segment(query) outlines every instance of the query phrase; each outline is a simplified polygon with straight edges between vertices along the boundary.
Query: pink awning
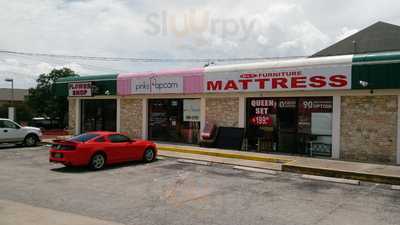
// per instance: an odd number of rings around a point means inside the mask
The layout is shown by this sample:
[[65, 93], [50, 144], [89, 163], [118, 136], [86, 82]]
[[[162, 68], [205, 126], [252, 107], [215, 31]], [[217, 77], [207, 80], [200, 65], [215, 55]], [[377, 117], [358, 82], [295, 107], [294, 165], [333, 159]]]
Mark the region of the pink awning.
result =
[[151, 71], [147, 72], [127, 73], [122, 73], [118, 75], [117, 80], [117, 91], [118, 95], [124, 96], [133, 94], [131, 90], [132, 86], [132, 81], [136, 79], [140, 79], [148, 77], [148, 78], [155, 77], [164, 77], [164, 78], [169, 76], [174, 77], [182, 77], [183, 81], [183, 93], [199, 93], [203, 92], [203, 86], [204, 68], [194, 68], [192, 69], [166, 70], [158, 71], [155, 72]]

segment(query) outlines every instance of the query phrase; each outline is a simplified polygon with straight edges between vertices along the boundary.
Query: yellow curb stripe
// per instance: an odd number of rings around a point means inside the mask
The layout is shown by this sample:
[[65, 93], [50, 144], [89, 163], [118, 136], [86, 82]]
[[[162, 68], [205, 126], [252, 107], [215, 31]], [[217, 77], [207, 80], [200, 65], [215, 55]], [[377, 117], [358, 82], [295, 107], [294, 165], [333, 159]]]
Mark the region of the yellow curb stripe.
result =
[[215, 152], [198, 150], [194, 149], [184, 148], [180, 148], [164, 146], [159, 146], [158, 148], [159, 150], [175, 152], [193, 154], [205, 155], [224, 158], [228, 158], [239, 159], [257, 161], [265, 162], [280, 163], [287, 163], [291, 161], [286, 159], [278, 158], [253, 156], [230, 153], [227, 153]]

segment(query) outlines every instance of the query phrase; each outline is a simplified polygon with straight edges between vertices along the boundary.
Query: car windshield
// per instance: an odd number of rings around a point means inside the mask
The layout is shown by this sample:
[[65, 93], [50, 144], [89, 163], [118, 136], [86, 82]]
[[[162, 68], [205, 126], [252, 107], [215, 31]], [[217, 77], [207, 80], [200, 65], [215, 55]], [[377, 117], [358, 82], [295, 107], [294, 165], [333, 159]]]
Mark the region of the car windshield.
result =
[[22, 127], [20, 124], [14, 121], [9, 121], [11, 122], [17, 127]]
[[7, 120], [0, 120], [0, 128], [8, 128], [19, 129], [21, 126], [17, 123], [13, 121]]
[[90, 140], [94, 138], [99, 136], [99, 134], [91, 133], [86, 133], [84, 134], [80, 134], [82, 135], [75, 136], [67, 140], [71, 141], [84, 142], [85, 142]]

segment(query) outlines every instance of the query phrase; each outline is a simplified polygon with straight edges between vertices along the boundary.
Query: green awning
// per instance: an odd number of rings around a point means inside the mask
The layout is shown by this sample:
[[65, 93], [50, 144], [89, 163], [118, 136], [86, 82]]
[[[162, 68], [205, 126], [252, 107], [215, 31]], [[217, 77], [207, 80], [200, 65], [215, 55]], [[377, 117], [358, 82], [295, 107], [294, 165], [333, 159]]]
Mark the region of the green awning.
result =
[[[396, 89], [400, 88], [400, 52], [389, 52], [385, 53], [368, 54], [358, 55], [354, 55], [353, 59], [352, 74], [352, 89]], [[363, 87], [360, 83], [360, 81], [368, 82], [368, 87]]]
[[91, 82], [97, 87], [97, 91], [96, 95], [104, 95], [108, 91], [109, 95], [116, 95], [117, 91], [117, 74], [107, 74], [103, 75], [95, 75], [75, 76], [63, 78], [58, 79], [55, 83], [55, 91], [57, 96], [68, 96], [68, 83], [87, 82]]

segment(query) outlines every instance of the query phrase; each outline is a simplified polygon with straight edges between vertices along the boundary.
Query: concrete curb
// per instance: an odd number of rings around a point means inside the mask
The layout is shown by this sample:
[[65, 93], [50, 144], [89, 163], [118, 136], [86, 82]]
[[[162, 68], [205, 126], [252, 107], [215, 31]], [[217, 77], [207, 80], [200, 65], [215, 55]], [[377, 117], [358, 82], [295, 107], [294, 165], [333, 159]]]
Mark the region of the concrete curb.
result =
[[325, 181], [330, 182], [340, 183], [347, 184], [356, 185], [360, 185], [360, 181], [358, 180], [353, 180], [340, 178], [326, 177], [322, 176], [308, 175], [302, 175], [302, 178], [313, 180]]
[[183, 163], [188, 163], [193, 164], [206, 166], [210, 166], [212, 164], [211, 162], [196, 160], [183, 159], [179, 159], [176, 161]]
[[229, 153], [217, 152], [202, 150], [186, 148], [169, 147], [165, 146], [159, 146], [158, 148], [159, 150], [177, 152], [181, 153], [194, 154], [204, 155], [217, 157], [228, 158], [239, 159], [255, 161], [267, 162], [276, 163], [287, 163], [292, 161], [285, 159], [284, 159], [277, 157], [271, 158], [273, 157], [265, 157], [255, 156], [245, 155], [233, 153]]
[[400, 185], [392, 185], [391, 188], [393, 190], [400, 190]]
[[272, 175], [276, 175], [277, 173], [277, 172], [272, 170], [262, 169], [250, 167], [238, 166], [234, 166], [233, 168], [238, 170], [251, 171], [249, 172], [263, 173]]
[[312, 175], [339, 178], [357, 180], [371, 182], [389, 184], [396, 185], [400, 185], [400, 177], [395, 177], [377, 174], [366, 173], [351, 171], [347, 171], [335, 170], [331, 169], [319, 168], [305, 167], [297, 165], [283, 164], [282, 167], [282, 171], [295, 173]]
[[[184, 155], [186, 154], [182, 154], [178, 156], [174, 156], [163, 154], [161, 149], [158, 154], [162, 156], [167, 158], [180, 159], [196, 160], [200, 161], [209, 162], [213, 164], [220, 164], [232, 166], [240, 166], [256, 168], [262, 169], [266, 169], [267, 168], [256, 166], [258, 165], [250, 166], [246, 165], [242, 165], [238, 163], [234, 162], [228, 162], [219, 160], [203, 159], [196, 159], [192, 157], [188, 157]], [[281, 168], [277, 169], [272, 168], [268, 168], [268, 170], [278, 171], [282, 171]], [[225, 158], [220, 158], [223, 159]]]

